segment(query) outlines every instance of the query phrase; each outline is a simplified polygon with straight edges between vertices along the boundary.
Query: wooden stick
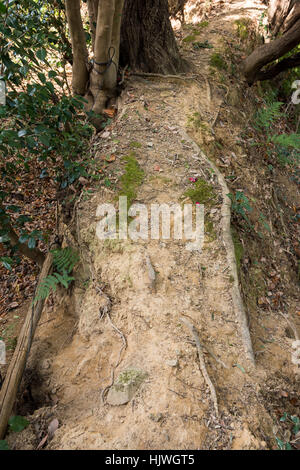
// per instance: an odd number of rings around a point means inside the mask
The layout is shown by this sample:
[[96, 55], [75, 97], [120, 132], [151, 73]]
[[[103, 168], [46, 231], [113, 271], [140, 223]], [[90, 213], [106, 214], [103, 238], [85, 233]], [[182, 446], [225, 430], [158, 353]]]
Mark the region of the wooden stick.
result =
[[210, 390], [212, 399], [217, 417], [218, 417], [219, 412], [218, 411], [218, 406], [216, 393], [214, 385], [213, 385], [209, 376], [206, 369], [202, 348], [197, 331], [193, 324], [186, 319], [184, 318], [180, 318], [180, 321], [188, 327], [192, 334], [194, 338], [197, 347], [200, 366], [200, 368], [206, 383], [208, 386]]
[[[35, 331], [42, 313], [45, 301], [45, 299], [39, 300], [35, 306], [31, 305], [29, 309], [19, 336], [17, 345], [7, 371], [5, 379], [0, 392], [0, 441], [4, 437], [17, 394], [19, 385], [21, 381], [31, 346]], [[52, 269], [52, 255], [50, 252], [47, 256], [41, 271], [37, 288], [38, 289], [44, 279], [48, 276]]]

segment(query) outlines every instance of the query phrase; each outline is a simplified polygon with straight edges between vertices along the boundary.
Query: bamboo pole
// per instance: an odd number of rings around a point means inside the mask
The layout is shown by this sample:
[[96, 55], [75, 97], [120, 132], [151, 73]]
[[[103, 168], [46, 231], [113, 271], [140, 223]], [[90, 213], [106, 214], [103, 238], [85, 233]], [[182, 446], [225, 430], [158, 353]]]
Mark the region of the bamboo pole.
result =
[[[19, 386], [22, 378], [26, 363], [32, 343], [35, 331], [42, 313], [45, 301], [45, 299], [40, 299], [35, 306], [31, 305], [28, 311], [21, 331], [19, 336], [17, 345], [7, 371], [5, 379], [0, 392], [0, 440], [4, 437], [7, 429], [7, 425], [15, 402]], [[48, 276], [52, 269], [52, 255], [50, 252], [46, 258], [41, 271], [37, 288], [38, 289], [44, 279]]]

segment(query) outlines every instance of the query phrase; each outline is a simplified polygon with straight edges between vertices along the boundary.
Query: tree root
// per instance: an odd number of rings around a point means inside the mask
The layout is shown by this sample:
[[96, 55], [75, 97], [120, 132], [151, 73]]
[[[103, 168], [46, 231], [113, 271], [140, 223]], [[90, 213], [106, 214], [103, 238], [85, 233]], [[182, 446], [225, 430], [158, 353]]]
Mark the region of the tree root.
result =
[[207, 372], [205, 364], [203, 352], [202, 348], [196, 328], [192, 324], [191, 322], [184, 318], [180, 318], [180, 321], [188, 327], [192, 334], [194, 338], [197, 347], [200, 366], [200, 368], [206, 383], [208, 386], [210, 390], [211, 396], [216, 414], [217, 418], [219, 414], [218, 407], [217, 397], [215, 388]]

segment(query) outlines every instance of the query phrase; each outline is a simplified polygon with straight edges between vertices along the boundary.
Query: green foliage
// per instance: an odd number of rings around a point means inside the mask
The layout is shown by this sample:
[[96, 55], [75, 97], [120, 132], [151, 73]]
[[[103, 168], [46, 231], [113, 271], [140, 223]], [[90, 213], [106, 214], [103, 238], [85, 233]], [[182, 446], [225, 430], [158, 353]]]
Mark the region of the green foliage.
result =
[[71, 273], [76, 264], [79, 262], [79, 257], [78, 253], [71, 248], [67, 247], [63, 249], [52, 250], [53, 257], [53, 261], [54, 265], [58, 270], [60, 272], [62, 272]]
[[[88, 176], [88, 163], [82, 157], [85, 151], [86, 139], [92, 134], [92, 128], [86, 121], [84, 110], [84, 99], [75, 95], [70, 97], [64, 71], [66, 62], [72, 58], [71, 47], [66, 34], [65, 6], [62, 0], [53, 1], [31, 0], [11, 0], [0, 2], [0, 80], [5, 81], [7, 92], [5, 106], [0, 106], [0, 173], [3, 185], [0, 195], [0, 239], [7, 236], [9, 223], [20, 236], [20, 243], [27, 243], [29, 248], [34, 248], [38, 240], [43, 240], [43, 235], [37, 230], [30, 233], [26, 230], [26, 223], [30, 220], [28, 216], [21, 213], [21, 207], [9, 205], [6, 201], [10, 196], [3, 188], [11, 186], [15, 188], [22, 183], [17, 176], [29, 170], [31, 162], [43, 162], [45, 169], [51, 165], [56, 182], [63, 188], [73, 183], [81, 176]], [[12, 264], [6, 257], [0, 260], [8, 270]], [[8, 237], [3, 243], [9, 243]]]
[[230, 193], [227, 195], [230, 199], [232, 204], [232, 210], [238, 215], [242, 216], [242, 217], [247, 223], [248, 227], [252, 228], [252, 225], [247, 214], [248, 213], [252, 212], [252, 207], [251, 207], [248, 199], [242, 191], [236, 191], [236, 193], [234, 194]]
[[298, 134], [282, 134], [280, 135], [276, 135], [272, 136], [272, 141], [277, 144], [281, 145], [281, 146], [298, 150], [300, 150], [300, 135]]
[[36, 304], [39, 300], [46, 299], [49, 295], [51, 291], [56, 291], [57, 285], [61, 284], [66, 290], [74, 279], [75, 278], [69, 275], [73, 270], [75, 266], [79, 261], [79, 257], [77, 253], [71, 247], [67, 247], [63, 249], [52, 250], [53, 258], [53, 264], [58, 272], [55, 272], [51, 275], [47, 276], [41, 284], [37, 292], [33, 303]]
[[251, 19], [247, 18], [242, 18], [240, 19], [235, 21], [235, 23], [237, 30], [237, 34], [240, 39], [244, 40], [248, 38], [249, 36], [249, 31], [251, 23]]
[[[298, 416], [292, 415], [289, 414], [285, 412], [283, 416], [279, 419], [281, 423], [286, 423], [286, 427], [287, 426], [291, 428], [291, 434], [295, 436], [299, 433], [300, 429], [300, 420]], [[276, 436], [275, 437], [278, 447], [278, 449], [283, 450], [294, 450], [289, 442], [284, 441]], [[292, 437], [291, 442], [293, 439]]]
[[13, 432], [20, 432], [24, 429], [29, 425], [29, 422], [22, 416], [12, 416], [9, 420], [8, 422], [9, 426], [9, 430]]
[[0, 451], [5, 450], [10, 450], [8, 444], [6, 440], [0, 440]]
[[261, 130], [265, 130], [270, 129], [270, 128], [274, 123], [274, 122], [284, 115], [282, 113], [280, 110], [283, 103], [281, 102], [272, 102], [271, 104], [267, 105], [261, 109], [256, 113], [255, 120], [255, 125], [256, 129]]
[[213, 45], [209, 43], [209, 41], [207, 40], [203, 42], [193, 42], [193, 49], [196, 50], [202, 49], [205, 48], [213, 48]]

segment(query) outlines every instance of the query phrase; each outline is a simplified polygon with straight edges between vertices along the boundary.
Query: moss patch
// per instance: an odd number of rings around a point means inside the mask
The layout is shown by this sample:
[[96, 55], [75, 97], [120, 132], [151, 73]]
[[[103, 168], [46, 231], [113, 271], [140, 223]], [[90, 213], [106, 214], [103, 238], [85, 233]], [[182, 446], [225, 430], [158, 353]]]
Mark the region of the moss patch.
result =
[[213, 221], [209, 219], [208, 218], [205, 222], [205, 230], [206, 240], [209, 244], [210, 243], [216, 240], [217, 236], [215, 231]]
[[127, 162], [125, 168], [125, 172], [122, 176], [120, 180], [121, 185], [121, 189], [119, 195], [122, 196], [127, 196], [127, 200], [129, 207], [137, 197], [137, 191], [138, 187], [142, 184], [144, 177], [144, 171], [140, 167], [135, 157], [136, 156], [134, 152], [131, 152], [130, 155], [123, 157], [122, 160]]
[[142, 144], [141, 143], [136, 141], [132, 141], [130, 144], [130, 147], [133, 148], [142, 148]]
[[197, 35], [194, 34], [190, 35], [184, 38], [183, 41], [183, 42], [188, 43], [194, 42], [196, 40], [196, 36]]
[[187, 190], [184, 194], [184, 196], [189, 197], [192, 201], [194, 203], [206, 204], [210, 203], [211, 204], [215, 202], [216, 200], [216, 194], [215, 194], [213, 186], [208, 183], [204, 180], [202, 179], [198, 179], [193, 185], [193, 187]]
[[241, 262], [243, 258], [244, 254], [244, 251], [243, 246], [240, 241], [237, 233], [235, 229], [233, 228], [231, 229], [234, 248], [236, 261], [238, 273], [240, 275]]
[[227, 64], [225, 60], [220, 53], [214, 52], [216, 53], [213, 53], [210, 59], [210, 65], [220, 70], [227, 70]]

